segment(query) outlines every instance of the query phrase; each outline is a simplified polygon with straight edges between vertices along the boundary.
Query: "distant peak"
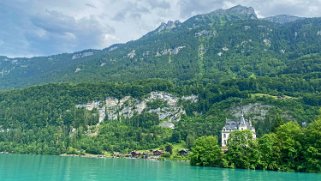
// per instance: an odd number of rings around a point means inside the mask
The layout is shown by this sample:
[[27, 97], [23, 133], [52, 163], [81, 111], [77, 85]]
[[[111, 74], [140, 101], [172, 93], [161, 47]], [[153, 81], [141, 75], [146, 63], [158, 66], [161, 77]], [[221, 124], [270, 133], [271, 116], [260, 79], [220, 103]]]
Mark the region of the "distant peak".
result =
[[254, 9], [251, 7], [247, 7], [240, 5], [236, 5], [238, 6], [235, 6], [229, 9], [225, 10], [228, 13], [233, 14], [246, 15], [255, 19], [257, 19], [257, 16]]
[[159, 32], [160, 32], [173, 29], [180, 25], [181, 23], [181, 22], [177, 20], [175, 21], [169, 21], [166, 23], [162, 22], [160, 26], [155, 30]]
[[264, 18], [265, 20], [276, 23], [283, 24], [296, 21], [299, 20], [306, 19], [303, 17], [301, 17], [289, 15], [279, 15], [275, 16]]
[[252, 7], [248, 7], [240, 5], [238, 5], [231, 8], [227, 9], [226, 10], [226, 11], [235, 13], [244, 14], [255, 14], [255, 12], [253, 8]]
[[250, 19], [257, 19], [257, 16], [254, 9], [252, 7], [248, 7], [240, 5], [239, 5], [232, 7], [228, 9], [220, 9], [216, 10], [209, 14], [212, 14], [210, 15], [227, 16], [235, 16], [239, 17], [243, 19], [243, 18]]
[[179, 20], [173, 21], [169, 20], [171, 21], [166, 22], [168, 23], [163, 22], [162, 21], [161, 26], [171, 26], [180, 24], [180, 21]]

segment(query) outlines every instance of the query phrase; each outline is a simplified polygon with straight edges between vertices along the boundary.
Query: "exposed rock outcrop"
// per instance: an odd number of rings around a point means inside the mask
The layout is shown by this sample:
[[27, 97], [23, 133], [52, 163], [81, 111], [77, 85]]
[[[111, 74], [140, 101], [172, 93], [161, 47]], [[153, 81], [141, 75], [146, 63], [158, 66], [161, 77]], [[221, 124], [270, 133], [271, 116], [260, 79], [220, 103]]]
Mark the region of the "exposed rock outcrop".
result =
[[88, 51], [86, 52], [82, 52], [73, 54], [72, 59], [73, 60], [81, 58], [90, 56], [94, 55], [94, 52]]
[[[134, 98], [130, 96], [126, 96], [120, 99], [113, 97], [107, 97], [104, 102], [95, 101], [85, 104], [76, 105], [77, 108], [83, 108], [90, 111], [97, 109], [99, 113], [99, 124], [105, 120], [116, 120], [127, 119], [131, 118], [135, 115], [139, 115], [146, 111], [150, 113], [158, 115], [159, 120], [161, 121], [160, 126], [163, 127], [174, 129], [174, 123], [180, 121], [182, 115], [186, 114], [184, 108], [178, 103], [181, 101], [188, 101], [192, 103], [196, 103], [198, 101], [198, 97], [194, 95], [188, 96], [178, 97], [172, 94], [164, 92], [151, 92], [145, 97], [141, 99]], [[160, 106], [156, 103], [157, 101], [162, 103]]]
[[173, 48], [175, 49], [165, 49], [161, 51], [156, 52], [156, 57], [167, 55], [177, 55], [181, 50], [185, 48], [185, 46], [179, 46], [177, 47]]

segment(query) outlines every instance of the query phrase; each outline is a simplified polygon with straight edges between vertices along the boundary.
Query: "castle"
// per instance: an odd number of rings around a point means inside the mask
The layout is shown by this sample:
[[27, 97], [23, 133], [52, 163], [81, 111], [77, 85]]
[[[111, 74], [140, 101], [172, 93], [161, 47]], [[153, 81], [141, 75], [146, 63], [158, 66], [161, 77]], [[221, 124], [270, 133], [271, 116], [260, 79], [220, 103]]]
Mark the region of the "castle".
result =
[[252, 126], [251, 121], [249, 121], [245, 120], [243, 113], [242, 114], [241, 118], [239, 121], [235, 121], [227, 120], [225, 125], [222, 129], [221, 134], [222, 140], [221, 145], [222, 147], [226, 147], [227, 145], [228, 139], [231, 132], [238, 130], [240, 131], [245, 130], [249, 130], [251, 131], [253, 135], [253, 139], [256, 139], [256, 135], [255, 128]]

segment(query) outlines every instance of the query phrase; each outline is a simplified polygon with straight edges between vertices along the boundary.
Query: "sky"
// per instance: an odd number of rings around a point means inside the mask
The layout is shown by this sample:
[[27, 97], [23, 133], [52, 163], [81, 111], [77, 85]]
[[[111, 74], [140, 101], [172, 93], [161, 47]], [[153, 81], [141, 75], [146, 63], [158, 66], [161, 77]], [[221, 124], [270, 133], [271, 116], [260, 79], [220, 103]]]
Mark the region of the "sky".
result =
[[240, 4], [244, 6], [253, 7], [259, 17], [265, 17], [282, 14], [286, 14], [307, 17], [321, 17], [321, 0], [0, 0], [0, 55], [12, 57], [25, 57], [51, 55], [68, 52], [74, 52], [86, 49], [102, 49], [116, 43], [124, 43], [128, 41], [137, 39], [158, 27], [162, 22], [166, 22], [170, 20], [178, 20], [183, 21], [195, 15], [206, 13], [219, 9], [226, 9]]

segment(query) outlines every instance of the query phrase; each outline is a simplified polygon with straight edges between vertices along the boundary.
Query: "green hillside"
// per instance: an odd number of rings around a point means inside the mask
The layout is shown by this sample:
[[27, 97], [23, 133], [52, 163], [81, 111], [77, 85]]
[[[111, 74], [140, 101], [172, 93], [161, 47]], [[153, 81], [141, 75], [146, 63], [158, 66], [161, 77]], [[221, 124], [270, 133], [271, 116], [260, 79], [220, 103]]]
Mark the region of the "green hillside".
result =
[[[83, 150], [89, 153], [100, 153], [104, 151], [116, 151], [127, 152], [134, 149], [149, 149], [157, 147], [168, 142], [175, 143], [185, 142], [187, 148], [192, 146], [195, 139], [200, 136], [209, 135], [219, 135], [226, 118], [235, 118], [245, 109], [247, 118], [251, 119], [257, 131], [259, 137], [273, 130], [278, 126], [288, 121], [310, 124], [319, 114], [319, 109], [321, 105], [321, 99], [320, 95], [311, 90], [320, 90], [319, 84], [315, 85], [309, 82], [302, 82], [295, 80], [287, 80], [276, 78], [246, 78], [244, 79], [236, 79], [218, 84], [202, 84], [174, 85], [171, 81], [150, 80], [128, 83], [104, 84], [79, 84], [75, 85], [65, 84], [51, 84], [33, 87], [21, 90], [0, 92], [0, 151], [11, 151], [21, 153], [48, 153], [53, 154], [64, 153], [69, 149]], [[99, 124], [99, 107], [89, 110], [76, 106], [96, 101], [105, 102], [109, 96], [121, 99], [129, 95], [139, 101], [145, 98], [152, 92], [165, 92], [169, 95], [178, 96], [198, 95], [198, 102], [179, 101], [178, 104], [186, 111], [179, 122], [174, 122], [176, 128], [172, 129], [160, 126], [162, 120], [151, 110], [165, 107], [165, 111], [169, 103], [160, 98], [155, 102], [148, 103], [144, 111], [131, 117], [121, 116], [116, 119], [106, 118]], [[129, 106], [130, 102], [126, 101], [123, 106]]]
[[[103, 50], [86, 50], [70, 54], [63, 54], [46, 57], [24, 58], [14, 58], [0, 57], [0, 88], [12, 88], [58, 82], [71, 82], [75, 83], [92, 82], [111, 82], [139, 80], [149, 78], [160, 78], [170, 80], [176, 83], [191, 81], [219, 82], [236, 78], [247, 78], [251, 76], [290, 77], [309, 79], [319, 79], [319, 64], [321, 44], [321, 18], [298, 18], [290, 16], [279, 16], [258, 20], [252, 8], [237, 6], [227, 10], [217, 10], [211, 13], [193, 17], [182, 23], [174, 22], [163, 23], [160, 27], [137, 40], [122, 44], [117, 44]], [[299, 66], [304, 62], [304, 67]]]

